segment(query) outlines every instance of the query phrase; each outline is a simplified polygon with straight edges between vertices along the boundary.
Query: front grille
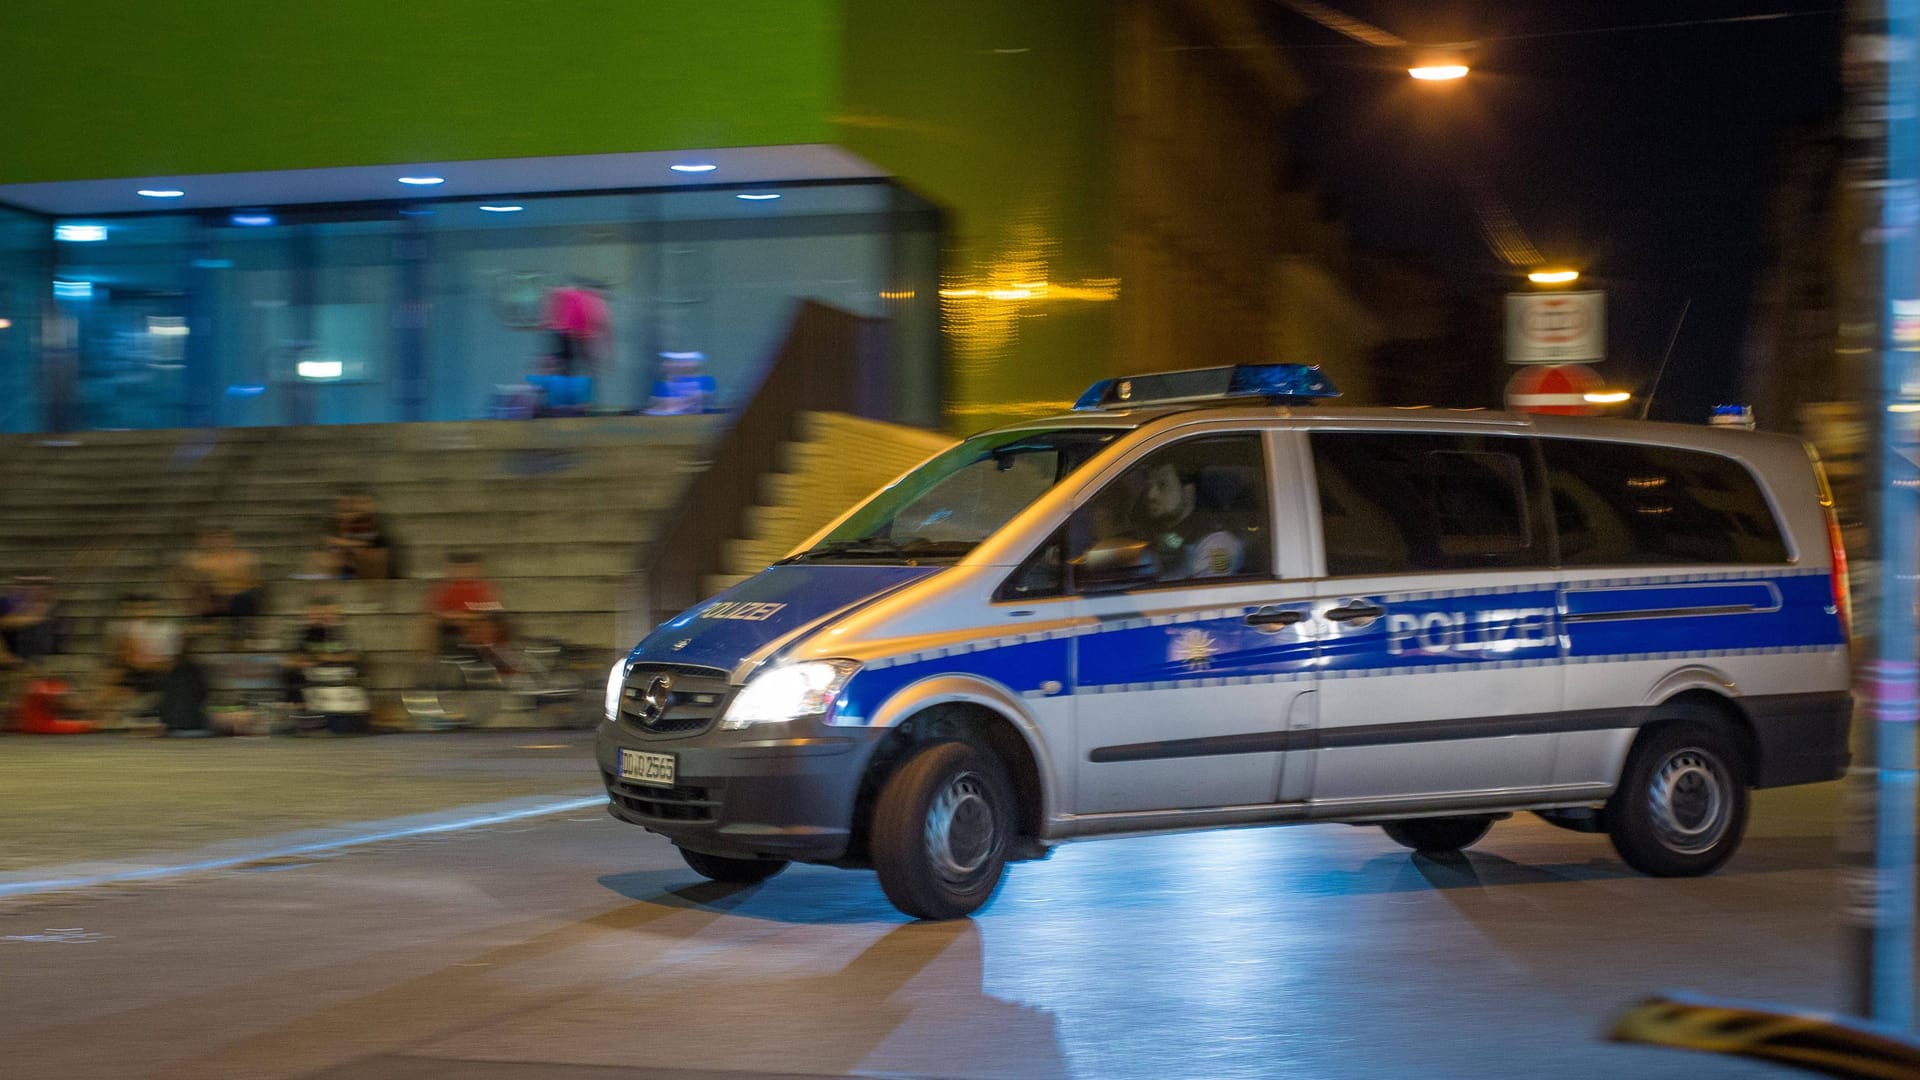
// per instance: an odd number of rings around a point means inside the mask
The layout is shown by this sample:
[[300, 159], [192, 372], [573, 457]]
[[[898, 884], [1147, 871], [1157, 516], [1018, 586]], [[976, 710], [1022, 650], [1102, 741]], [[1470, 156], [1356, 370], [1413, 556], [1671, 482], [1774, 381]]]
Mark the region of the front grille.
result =
[[[640, 664], [629, 671], [620, 699], [621, 718], [628, 724], [646, 733], [677, 736], [703, 732], [724, 711], [729, 699], [727, 672], [716, 668], [668, 664]], [[664, 692], [664, 708], [654, 709], [648, 698], [656, 681], [663, 678], [669, 683]]]
[[610, 796], [627, 812], [636, 816], [670, 821], [703, 822], [716, 820], [720, 800], [709, 796], [717, 794], [707, 787], [679, 786], [668, 788], [639, 785], [607, 776], [606, 781]]

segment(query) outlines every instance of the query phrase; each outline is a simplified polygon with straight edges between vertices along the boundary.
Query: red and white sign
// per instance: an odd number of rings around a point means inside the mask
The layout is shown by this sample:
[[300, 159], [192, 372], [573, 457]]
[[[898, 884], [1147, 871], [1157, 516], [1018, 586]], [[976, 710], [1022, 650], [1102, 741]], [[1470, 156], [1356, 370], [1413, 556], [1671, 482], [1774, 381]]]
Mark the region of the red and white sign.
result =
[[1507, 361], [1516, 364], [1552, 364], [1605, 359], [1605, 320], [1604, 293], [1599, 291], [1569, 292], [1510, 293], [1507, 298]]
[[1598, 410], [1597, 406], [1586, 400], [1586, 393], [1600, 391], [1603, 385], [1602, 380], [1592, 369], [1583, 365], [1532, 365], [1515, 372], [1508, 382], [1505, 392], [1506, 405], [1511, 411], [1556, 415], [1594, 415]]

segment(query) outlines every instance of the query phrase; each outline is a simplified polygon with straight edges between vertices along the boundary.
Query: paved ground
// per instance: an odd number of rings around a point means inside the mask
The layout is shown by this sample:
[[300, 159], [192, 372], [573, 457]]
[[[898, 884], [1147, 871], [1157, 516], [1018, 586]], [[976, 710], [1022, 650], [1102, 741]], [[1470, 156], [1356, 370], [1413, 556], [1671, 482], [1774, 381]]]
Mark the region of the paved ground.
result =
[[184, 854], [217, 844], [301, 830], [457, 808], [522, 796], [596, 793], [601, 790], [590, 754], [591, 733], [525, 731], [387, 735], [344, 739], [290, 738], [135, 739], [119, 735], [0, 737], [0, 874], [50, 865]]
[[[1413, 859], [1374, 829], [1317, 826], [1103, 841], [1065, 847], [1047, 862], [1016, 866], [1000, 896], [974, 921], [912, 924], [889, 908], [870, 874], [804, 866], [747, 889], [701, 884], [665, 843], [589, 809], [154, 882], [0, 901], [0, 1041], [7, 1080], [214, 1076], [343, 1080], [588, 1080], [788, 1076], [1071, 1077], [1643, 1077], [1688, 1080], [1803, 1076], [1757, 1064], [1599, 1042], [1595, 1033], [1619, 1007], [1657, 989], [1685, 989], [1817, 1007], [1838, 1006], [1845, 985], [1831, 843], [1839, 786], [1762, 793], [1748, 846], [1719, 876], [1662, 882], [1625, 871], [1603, 841], [1521, 818], [1501, 824], [1466, 862]], [[424, 738], [414, 766], [473, 780], [548, 775], [566, 791], [585, 751], [516, 751], [526, 737], [479, 742]], [[339, 743], [339, 752], [413, 755], [412, 743]], [[346, 768], [335, 747], [285, 747]], [[235, 759], [283, 747], [202, 748]]]

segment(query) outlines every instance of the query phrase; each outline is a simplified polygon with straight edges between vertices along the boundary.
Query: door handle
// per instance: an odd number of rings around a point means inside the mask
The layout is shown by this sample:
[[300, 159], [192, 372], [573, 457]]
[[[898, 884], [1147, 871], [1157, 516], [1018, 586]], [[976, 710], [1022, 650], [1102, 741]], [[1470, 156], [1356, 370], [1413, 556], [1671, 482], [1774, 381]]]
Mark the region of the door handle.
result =
[[1366, 623], [1374, 621], [1385, 614], [1385, 608], [1365, 601], [1353, 601], [1343, 606], [1331, 609], [1324, 613], [1324, 617], [1332, 621], [1346, 623]]
[[1243, 621], [1248, 625], [1265, 630], [1275, 630], [1296, 624], [1304, 620], [1306, 616], [1302, 611], [1268, 606], [1260, 608], [1246, 615]]

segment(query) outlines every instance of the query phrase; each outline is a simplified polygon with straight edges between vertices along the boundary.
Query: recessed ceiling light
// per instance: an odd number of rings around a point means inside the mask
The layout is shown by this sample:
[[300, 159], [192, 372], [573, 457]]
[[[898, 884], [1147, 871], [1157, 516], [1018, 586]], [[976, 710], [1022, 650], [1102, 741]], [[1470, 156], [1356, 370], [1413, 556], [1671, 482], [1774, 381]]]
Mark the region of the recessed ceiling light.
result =
[[236, 226], [251, 227], [271, 226], [276, 224], [276, 219], [272, 214], [257, 212], [249, 213], [235, 213], [230, 216], [230, 223]]
[[673, 171], [684, 173], [705, 173], [717, 170], [717, 165], [709, 163], [688, 163], [686, 164], [673, 164], [668, 167]]
[[409, 185], [418, 186], [428, 186], [437, 185], [445, 182], [444, 177], [432, 176], [404, 176], [398, 178], [398, 182]]
[[775, 200], [783, 197], [777, 193], [742, 193], [735, 196], [738, 199], [750, 201], [760, 201]]
[[483, 212], [496, 213], [510, 213], [523, 211], [524, 207], [519, 205], [506, 204], [508, 205], [482, 205], [477, 208]]
[[183, 197], [186, 192], [176, 189], [140, 189], [136, 192], [139, 196], [151, 198], [176, 198]]

